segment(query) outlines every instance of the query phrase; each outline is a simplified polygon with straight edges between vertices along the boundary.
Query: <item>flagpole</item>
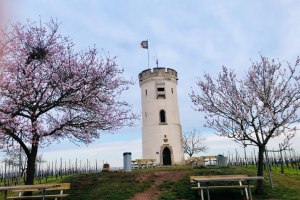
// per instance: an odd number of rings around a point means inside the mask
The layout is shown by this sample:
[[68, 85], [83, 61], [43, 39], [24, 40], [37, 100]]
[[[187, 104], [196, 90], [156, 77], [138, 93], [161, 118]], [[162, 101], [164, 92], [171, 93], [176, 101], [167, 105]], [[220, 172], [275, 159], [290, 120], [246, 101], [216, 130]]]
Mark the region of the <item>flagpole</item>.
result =
[[148, 53], [148, 69], [150, 69], [149, 58], [149, 53], [150, 55], [149, 50], [148, 39], [141, 42], [141, 48], [147, 49]]
[[147, 42], [148, 48], [147, 47], [148, 53], [148, 69], [150, 69], [149, 64], [149, 43], [147, 38]]

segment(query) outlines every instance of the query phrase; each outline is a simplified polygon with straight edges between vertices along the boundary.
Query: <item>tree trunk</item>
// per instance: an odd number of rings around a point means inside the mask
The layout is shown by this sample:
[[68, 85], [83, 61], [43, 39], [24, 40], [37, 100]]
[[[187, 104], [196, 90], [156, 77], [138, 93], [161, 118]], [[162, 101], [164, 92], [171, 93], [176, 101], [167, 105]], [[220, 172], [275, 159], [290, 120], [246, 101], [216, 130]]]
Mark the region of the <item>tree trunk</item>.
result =
[[[258, 159], [257, 172], [257, 176], [263, 176], [264, 168], [264, 156], [265, 146], [259, 146]], [[256, 194], [260, 195], [265, 193], [264, 192], [263, 180], [257, 180], [257, 183]]]
[[38, 146], [37, 144], [33, 144], [31, 150], [29, 157], [28, 155], [27, 164], [26, 179], [25, 184], [28, 185], [33, 185], [34, 181], [35, 169], [35, 163], [37, 155], [38, 150]]

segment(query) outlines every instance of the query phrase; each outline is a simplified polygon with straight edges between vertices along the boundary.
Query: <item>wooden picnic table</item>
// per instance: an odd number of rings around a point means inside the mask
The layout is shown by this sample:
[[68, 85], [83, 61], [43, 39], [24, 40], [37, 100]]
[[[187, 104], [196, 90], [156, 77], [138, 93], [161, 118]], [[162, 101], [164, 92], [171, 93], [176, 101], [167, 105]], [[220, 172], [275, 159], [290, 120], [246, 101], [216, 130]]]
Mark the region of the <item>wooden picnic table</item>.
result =
[[[250, 185], [250, 181], [258, 180], [262, 180], [265, 178], [261, 176], [254, 176], [250, 177], [246, 175], [217, 175], [215, 176], [194, 176], [193, 181], [197, 182], [197, 187], [192, 188], [195, 189], [200, 189], [201, 191], [201, 199], [204, 200], [203, 190], [206, 189], [207, 191], [207, 196], [208, 200], [210, 200], [209, 189], [224, 188], [238, 188], [242, 189], [245, 188], [246, 196], [248, 200], [250, 195], [250, 200], [252, 200], [251, 187], [255, 187]], [[209, 186], [210, 181], [211, 182], [237, 182], [240, 184], [238, 185], [227, 185], [213, 186]], [[243, 180], [247, 182], [247, 185], [242, 185]], [[205, 183], [205, 185], [201, 187], [201, 183]], [[249, 192], [249, 197], [248, 195]]]
[[7, 195], [8, 191], [15, 190], [36, 190], [34, 189], [41, 190], [42, 192], [43, 200], [45, 199], [45, 193], [46, 189], [58, 187], [61, 185], [59, 184], [38, 184], [36, 185], [22, 185], [12, 186], [8, 186], [0, 187], [0, 192], [3, 192], [4, 194], [4, 200], [8, 199], [7, 198]]
[[134, 168], [136, 167], [140, 169], [141, 168], [147, 167], [146, 168], [150, 167], [154, 167], [154, 166], [156, 159], [135, 159], [137, 160], [133, 160], [132, 163], [132, 164]]

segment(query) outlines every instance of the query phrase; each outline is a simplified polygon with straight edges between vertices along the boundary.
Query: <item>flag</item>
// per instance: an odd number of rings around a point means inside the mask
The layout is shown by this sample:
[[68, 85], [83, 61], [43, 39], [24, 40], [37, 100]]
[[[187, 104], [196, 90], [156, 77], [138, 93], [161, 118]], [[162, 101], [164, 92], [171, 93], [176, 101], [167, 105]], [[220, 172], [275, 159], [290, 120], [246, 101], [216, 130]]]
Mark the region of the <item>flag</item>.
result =
[[141, 45], [141, 49], [142, 48], [148, 49], [148, 40], [144, 41], [142, 41], [140, 45]]

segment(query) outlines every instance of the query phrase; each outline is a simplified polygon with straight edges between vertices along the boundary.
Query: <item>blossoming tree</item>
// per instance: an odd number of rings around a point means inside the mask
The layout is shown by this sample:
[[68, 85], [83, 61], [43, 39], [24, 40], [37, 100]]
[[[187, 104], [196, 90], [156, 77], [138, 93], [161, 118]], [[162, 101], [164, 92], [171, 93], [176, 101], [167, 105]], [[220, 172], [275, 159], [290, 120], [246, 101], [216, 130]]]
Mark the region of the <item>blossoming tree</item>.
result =
[[[292, 125], [300, 121], [298, 115], [300, 104], [300, 94], [299, 67], [300, 59], [298, 58], [294, 66], [286, 62], [284, 66], [280, 61], [270, 60], [262, 56], [260, 62], [253, 62], [250, 68], [243, 79], [238, 79], [233, 71], [223, 67], [223, 70], [215, 80], [209, 74], [205, 74], [203, 79], [196, 84], [200, 90], [199, 94], [194, 91], [190, 94], [191, 99], [197, 110], [206, 113], [207, 126], [214, 129], [218, 135], [230, 138], [244, 145], [253, 145], [259, 147], [257, 175], [262, 177], [263, 173], [263, 164], [265, 148], [269, 141], [275, 137], [284, 136], [285, 145], [295, 135], [296, 127]], [[263, 181], [259, 180], [257, 186], [257, 194], [263, 193]]]
[[59, 34], [59, 25], [54, 19], [45, 24], [32, 22], [25, 25], [13, 24], [1, 31], [0, 48], [1, 53], [0, 64], [0, 142], [2, 148], [11, 145], [20, 145], [27, 156], [26, 184], [33, 184], [35, 171], [35, 162], [39, 148], [58, 140], [68, 139], [74, 142], [82, 142], [87, 144], [98, 138], [103, 131], [108, 131], [112, 132], [126, 125], [132, 125], [135, 115], [131, 112], [130, 105], [121, 98], [120, 94], [129, 88], [131, 82], [122, 78], [122, 72], [115, 62], [115, 58], [99, 57], [95, 48], [91, 48], [86, 51], [76, 52], [74, 46], [70, 39]]

